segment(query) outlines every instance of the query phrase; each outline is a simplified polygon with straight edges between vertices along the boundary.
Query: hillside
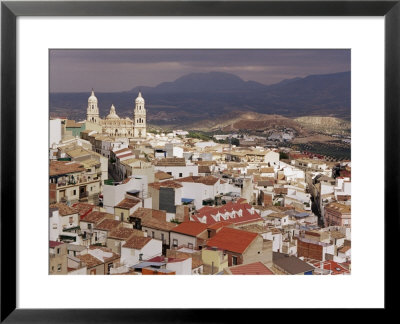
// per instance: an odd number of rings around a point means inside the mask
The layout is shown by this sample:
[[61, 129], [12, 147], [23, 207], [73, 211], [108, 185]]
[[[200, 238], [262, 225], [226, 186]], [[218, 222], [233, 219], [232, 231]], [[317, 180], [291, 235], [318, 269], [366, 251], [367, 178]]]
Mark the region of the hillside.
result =
[[[120, 117], [132, 116], [135, 99], [140, 89], [145, 99], [149, 122], [160, 125], [176, 125], [180, 127], [200, 121], [219, 119], [225, 116], [231, 116], [237, 111], [252, 112], [267, 115], [278, 115], [286, 117], [317, 116], [330, 116], [350, 120], [350, 72], [321, 75], [311, 75], [304, 78], [296, 78], [285, 80], [273, 85], [266, 85], [253, 81], [245, 81], [234, 74], [219, 72], [194, 73], [183, 76], [171, 82], [164, 82], [154, 87], [135, 87], [130, 91], [110, 93], [95, 93], [99, 101], [100, 116], [104, 117], [108, 114], [111, 104], [115, 105], [117, 112]], [[87, 99], [89, 95], [89, 89], [87, 93], [50, 93], [50, 113], [55, 113], [74, 119], [81, 119], [85, 118]], [[268, 122], [264, 119], [259, 127]]]
[[351, 131], [351, 122], [346, 120], [341, 119], [332, 117], [314, 116], [302, 116], [304, 117], [295, 118], [294, 121], [295, 121], [304, 127], [310, 130], [326, 134], [331, 134], [350, 135]]

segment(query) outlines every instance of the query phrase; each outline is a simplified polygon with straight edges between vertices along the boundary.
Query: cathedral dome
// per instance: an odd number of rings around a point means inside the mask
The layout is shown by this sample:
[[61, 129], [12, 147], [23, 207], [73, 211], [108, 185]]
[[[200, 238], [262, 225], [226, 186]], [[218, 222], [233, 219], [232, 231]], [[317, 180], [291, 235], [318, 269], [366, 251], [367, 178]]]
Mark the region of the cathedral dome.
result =
[[116, 111], [114, 105], [112, 105], [110, 111], [109, 115], [107, 115], [106, 119], [120, 119], [118, 115], [117, 116]]
[[88, 99], [88, 102], [96, 103], [98, 102], [97, 98], [94, 94], [94, 90], [92, 89], [91, 95]]
[[136, 104], [144, 104], [145, 101], [144, 100], [141, 94], [141, 92], [139, 92], [138, 96], [135, 101]]

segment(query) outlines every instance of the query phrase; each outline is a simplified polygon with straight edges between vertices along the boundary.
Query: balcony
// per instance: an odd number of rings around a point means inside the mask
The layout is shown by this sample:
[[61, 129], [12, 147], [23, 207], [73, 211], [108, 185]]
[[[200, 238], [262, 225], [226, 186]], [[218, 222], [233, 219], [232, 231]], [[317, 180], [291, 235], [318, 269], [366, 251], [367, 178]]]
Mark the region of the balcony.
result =
[[85, 179], [87, 178], [76, 180], [74, 179], [65, 181], [61, 181], [57, 183], [57, 188], [69, 186], [72, 186], [81, 184], [85, 184], [97, 181], [101, 178], [98, 177], [97, 177], [90, 179]]

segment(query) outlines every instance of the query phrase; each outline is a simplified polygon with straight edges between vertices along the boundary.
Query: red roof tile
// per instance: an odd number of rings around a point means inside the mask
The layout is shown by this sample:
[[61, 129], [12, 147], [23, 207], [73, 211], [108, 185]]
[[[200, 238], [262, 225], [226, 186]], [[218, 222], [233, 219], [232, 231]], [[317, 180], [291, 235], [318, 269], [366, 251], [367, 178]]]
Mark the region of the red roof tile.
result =
[[248, 264], [231, 267], [229, 269], [233, 276], [234, 275], [272, 275], [274, 274], [267, 266], [260, 262], [256, 262]]
[[147, 243], [151, 241], [151, 238], [149, 237], [143, 237], [133, 236], [135, 237], [131, 237], [122, 247], [126, 248], [130, 248], [139, 250], [143, 248]]
[[254, 240], [258, 235], [257, 233], [249, 232], [232, 228], [224, 227], [212, 238], [207, 242], [207, 246], [212, 247], [216, 247], [220, 249], [238, 253], [243, 253]]
[[49, 241], [49, 247], [52, 248], [56, 247], [63, 244], [63, 242], [51, 241]]
[[170, 180], [166, 180], [168, 181], [160, 182], [149, 183], [148, 186], [158, 190], [161, 188], [159, 187], [174, 188], [181, 188], [182, 186], [181, 184], [175, 181]]
[[180, 224], [176, 227], [172, 229], [171, 228], [171, 232], [174, 232], [187, 235], [190, 236], [196, 236], [200, 234], [208, 228], [207, 224], [204, 224], [199, 222], [187, 221], [189, 222], [184, 222]]
[[59, 212], [59, 213], [61, 216], [65, 216], [69, 215], [76, 214], [78, 213], [78, 209], [69, 206], [63, 203], [57, 203], [53, 204], [50, 204], [49, 208], [58, 208]]
[[218, 183], [219, 178], [212, 176], [190, 176], [188, 177], [176, 179], [176, 181], [183, 182], [188, 182], [201, 183], [207, 185], [214, 185], [217, 181]]

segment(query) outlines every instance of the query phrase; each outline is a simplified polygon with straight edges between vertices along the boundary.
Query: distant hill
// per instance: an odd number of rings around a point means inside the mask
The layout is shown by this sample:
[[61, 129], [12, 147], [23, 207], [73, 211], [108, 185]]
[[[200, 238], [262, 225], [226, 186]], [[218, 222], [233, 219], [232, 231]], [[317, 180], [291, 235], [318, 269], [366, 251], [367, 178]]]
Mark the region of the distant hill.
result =
[[[350, 120], [350, 72], [321, 75], [311, 75], [304, 78], [296, 78], [285, 80], [273, 85], [266, 85], [253, 81], [246, 81], [233, 74], [221, 72], [210, 72], [208, 73], [194, 73], [183, 76], [171, 82], [164, 82], [154, 87], [136, 87], [129, 91], [114, 93], [95, 93], [99, 101], [100, 114], [103, 118], [108, 114], [111, 104], [114, 104], [120, 117], [132, 117], [135, 98], [140, 89], [145, 99], [149, 123], [161, 125], [188, 125], [204, 120], [210, 120], [222, 118], [230, 118], [235, 111], [249, 112], [290, 117], [313, 116], [325, 116], [336, 117]], [[85, 119], [87, 100], [90, 94], [89, 88], [87, 93], [50, 93], [50, 113], [65, 115], [72, 119]]]

